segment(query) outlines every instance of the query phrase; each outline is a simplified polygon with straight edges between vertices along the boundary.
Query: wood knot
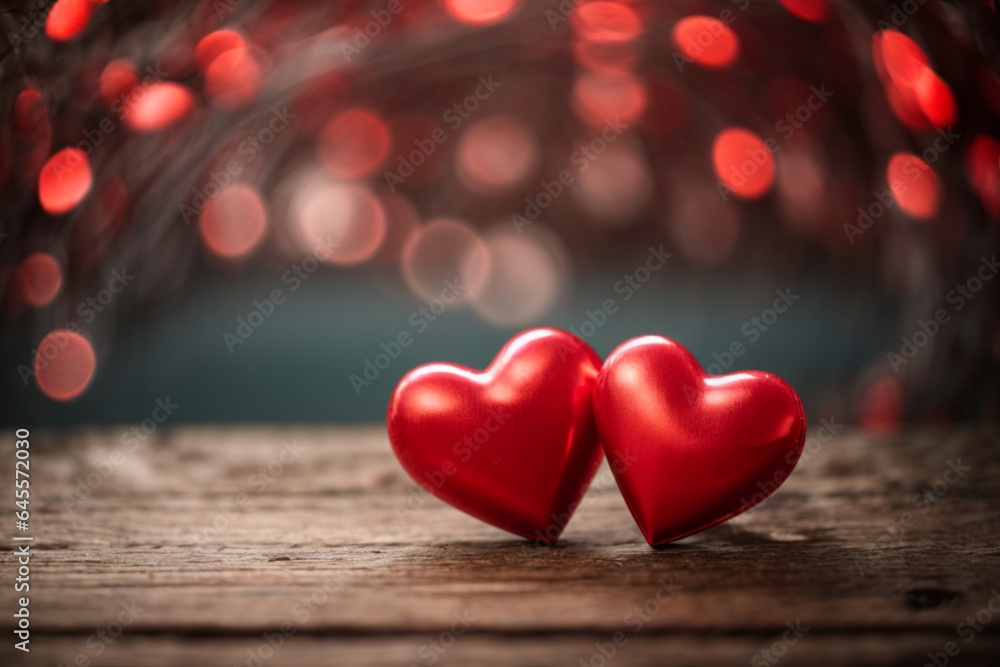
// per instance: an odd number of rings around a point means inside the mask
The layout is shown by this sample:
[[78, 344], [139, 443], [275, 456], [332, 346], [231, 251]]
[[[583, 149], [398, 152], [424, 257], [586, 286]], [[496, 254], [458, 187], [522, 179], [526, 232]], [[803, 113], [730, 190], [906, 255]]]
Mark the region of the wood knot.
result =
[[916, 610], [932, 609], [940, 606], [945, 603], [949, 603], [964, 596], [962, 593], [941, 588], [916, 588], [906, 591], [905, 596], [905, 602], [907, 607]]

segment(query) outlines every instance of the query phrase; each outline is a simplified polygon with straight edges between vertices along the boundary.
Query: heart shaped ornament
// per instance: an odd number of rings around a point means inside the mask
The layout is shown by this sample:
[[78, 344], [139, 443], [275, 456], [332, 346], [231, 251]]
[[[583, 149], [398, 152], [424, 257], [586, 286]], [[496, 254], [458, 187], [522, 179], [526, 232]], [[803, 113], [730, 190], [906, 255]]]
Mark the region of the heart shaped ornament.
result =
[[636, 521], [649, 544], [656, 547], [698, 532], [735, 516], [763, 501], [785, 481], [801, 455], [805, 432], [805, 414], [796, 392], [779, 377], [755, 370], [714, 377], [705, 373], [691, 353], [674, 341], [658, 336], [645, 336], [625, 342], [608, 357], [599, 376], [595, 396], [596, 418], [599, 432], [617, 482]]
[[593, 392], [601, 363], [596, 353], [578, 337], [560, 330], [545, 328], [524, 331], [509, 341], [484, 372], [444, 363], [424, 364], [405, 375], [395, 389], [387, 411], [388, 434], [395, 453], [406, 472], [427, 491], [455, 507], [490, 524], [526, 538], [550, 544], [558, 539], [599, 467], [603, 454], [593, 416]]

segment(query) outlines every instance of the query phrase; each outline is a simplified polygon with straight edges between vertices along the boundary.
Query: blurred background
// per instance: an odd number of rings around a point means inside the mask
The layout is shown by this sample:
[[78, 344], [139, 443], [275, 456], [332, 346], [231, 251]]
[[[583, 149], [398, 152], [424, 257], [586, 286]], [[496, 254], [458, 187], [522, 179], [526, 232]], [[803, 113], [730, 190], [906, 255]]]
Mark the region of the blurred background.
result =
[[719, 0], [675, 1], [375, 0], [371, 2], [30, 0], [2, 3], [0, 118], [0, 422], [6, 426], [257, 421], [381, 421], [394, 384], [409, 368], [436, 359], [483, 368], [507, 339], [522, 328], [545, 325], [573, 330], [604, 356], [632, 336], [654, 333], [677, 339], [714, 374], [753, 367], [782, 375], [801, 393], [808, 415], [888, 433], [909, 422], [997, 421], [1000, 416], [1000, 315], [996, 257], [1000, 227], [1000, 23], [994, 1]]

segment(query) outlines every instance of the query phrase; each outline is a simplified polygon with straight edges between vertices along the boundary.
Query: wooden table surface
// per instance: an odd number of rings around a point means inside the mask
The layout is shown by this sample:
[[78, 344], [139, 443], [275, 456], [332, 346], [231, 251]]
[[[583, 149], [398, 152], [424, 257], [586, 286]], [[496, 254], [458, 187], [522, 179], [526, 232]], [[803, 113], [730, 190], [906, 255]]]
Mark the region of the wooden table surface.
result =
[[[1000, 588], [1000, 434], [990, 429], [913, 431], [892, 437], [875, 437], [844, 429], [826, 444], [813, 440], [795, 474], [770, 500], [739, 518], [657, 551], [644, 544], [605, 466], [557, 547], [537, 547], [479, 522], [419, 491], [394, 461], [382, 428], [242, 426], [163, 429], [133, 450], [123, 427], [31, 434], [31, 654], [16, 651], [10, 630], [15, 607], [12, 517], [3, 522], [0, 597], [5, 631], [0, 653], [2, 665], [473, 665], [923, 665], [933, 658], [954, 665], [1000, 665], [1000, 612]], [[13, 437], [4, 435], [0, 496], [13, 504]]]

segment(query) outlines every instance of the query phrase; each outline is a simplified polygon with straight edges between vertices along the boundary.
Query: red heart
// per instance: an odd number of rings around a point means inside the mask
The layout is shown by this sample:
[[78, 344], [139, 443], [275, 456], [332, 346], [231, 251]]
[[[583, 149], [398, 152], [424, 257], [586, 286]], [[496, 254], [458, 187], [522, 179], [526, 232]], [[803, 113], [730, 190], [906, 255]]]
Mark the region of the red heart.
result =
[[618, 347], [605, 362], [598, 380], [595, 398], [597, 424], [612, 470], [628, 505], [645, 538], [654, 547], [676, 540], [731, 518], [762, 501], [777, 489], [794, 467], [801, 453], [805, 432], [805, 415], [797, 394], [782, 379], [764, 372], [750, 371], [721, 376], [706, 375], [692, 354], [676, 342], [655, 335], [633, 339]]
[[426, 364], [408, 373], [397, 385], [388, 408], [388, 435], [400, 463], [415, 481], [432, 494], [475, 517], [517, 535], [545, 543], [555, 543], [596, 472], [603, 456], [593, 417], [593, 390], [600, 367], [600, 358], [582, 340], [566, 332], [547, 328], [524, 331], [509, 341], [484, 373], [445, 363]]

